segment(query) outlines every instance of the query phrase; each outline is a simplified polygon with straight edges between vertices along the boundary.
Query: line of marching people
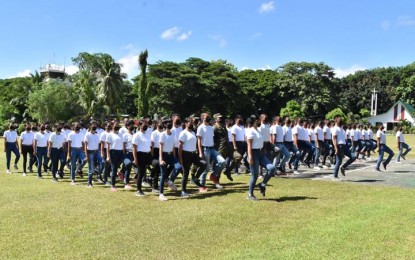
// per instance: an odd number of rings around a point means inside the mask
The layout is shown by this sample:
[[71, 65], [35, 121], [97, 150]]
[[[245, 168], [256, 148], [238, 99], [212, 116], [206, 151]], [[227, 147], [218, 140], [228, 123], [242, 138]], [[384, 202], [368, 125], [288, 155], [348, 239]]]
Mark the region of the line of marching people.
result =
[[[71, 185], [76, 185], [77, 177], [83, 178], [83, 167], [88, 164], [87, 188], [93, 188], [94, 181], [109, 186], [112, 192], [117, 192], [117, 181], [123, 184], [125, 190], [132, 190], [131, 182], [136, 184], [137, 196], [145, 197], [144, 188], [148, 188], [151, 192], [159, 195], [161, 201], [169, 200], [164, 194], [165, 186], [177, 192], [175, 181], [181, 173], [181, 197], [186, 198], [190, 196], [187, 186], [189, 179], [202, 194], [208, 191], [207, 179], [211, 181], [216, 189], [224, 189], [220, 182], [222, 174], [232, 182], [232, 173], [238, 175], [242, 164], [251, 176], [247, 199], [258, 200], [253, 193], [256, 187], [264, 197], [267, 183], [273, 176], [291, 174], [300, 175], [299, 166], [318, 170], [331, 167], [333, 171], [333, 180], [338, 181], [339, 172], [344, 175], [348, 166], [357, 159], [365, 160], [377, 149], [379, 154], [375, 170], [380, 171], [381, 163], [385, 171], [394, 154], [387, 145], [382, 125], [374, 135], [370, 125], [343, 125], [339, 116], [334, 121], [324, 120], [314, 123], [298, 118], [293, 122], [288, 118], [275, 117], [270, 121], [266, 114], [248, 116], [244, 124], [243, 116], [237, 116], [233, 119], [226, 119], [219, 113], [212, 117], [207, 113], [202, 113], [200, 117], [192, 116], [186, 118], [182, 121], [177, 114], [152, 121], [149, 117], [136, 121], [125, 118], [122, 125], [116, 120], [106, 122], [102, 128], [98, 122], [92, 120], [87, 128], [78, 122], [69, 125], [60, 123], [53, 127], [48, 123], [39, 126], [27, 124], [19, 139], [13, 123], [4, 134], [7, 173], [10, 173], [11, 153], [15, 154], [14, 168], [18, 170], [17, 166], [21, 153], [23, 157], [23, 177], [33, 170], [33, 166], [37, 166], [37, 176], [41, 179], [44, 173], [50, 170], [54, 183], [63, 178], [65, 168], [69, 169]], [[396, 163], [401, 161], [411, 149], [405, 142], [401, 127], [395, 135], [399, 152]], [[389, 154], [387, 159], [383, 161], [384, 153]], [[342, 165], [344, 156], [349, 159]], [[258, 178], [262, 181], [257, 184]]]

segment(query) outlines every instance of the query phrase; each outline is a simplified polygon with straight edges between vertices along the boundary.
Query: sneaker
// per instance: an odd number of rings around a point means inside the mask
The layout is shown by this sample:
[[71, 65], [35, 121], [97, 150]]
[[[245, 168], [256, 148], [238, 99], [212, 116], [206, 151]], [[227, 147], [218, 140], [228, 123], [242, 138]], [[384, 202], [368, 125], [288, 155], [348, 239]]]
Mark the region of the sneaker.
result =
[[145, 195], [143, 191], [137, 191], [135, 195], [139, 197], [144, 197]]
[[265, 196], [266, 188], [266, 187], [262, 185], [262, 183], [260, 183], [259, 185], [258, 183], [258, 187], [260, 191], [260, 193], [264, 196]]
[[124, 187], [125, 190], [132, 190], [132, 186], [130, 184], [126, 184]]
[[294, 170], [293, 174], [296, 175], [300, 175], [300, 173], [296, 170]]
[[212, 174], [211, 174], [209, 178], [214, 184], [217, 184], [218, 182], [217, 178]]
[[338, 177], [334, 177], [333, 176], [332, 181], [339, 182], [341, 181]]
[[161, 192], [157, 189], [152, 189], [152, 193], [158, 194]]
[[143, 181], [142, 184], [143, 187], [150, 187], [150, 185], [147, 181]]
[[387, 165], [384, 161], [382, 164], [384, 168], [385, 172], [387, 169]]
[[225, 171], [224, 174], [227, 178], [229, 181], [233, 181], [233, 179], [230, 171]]
[[381, 172], [382, 171], [378, 168], [375, 168], [376, 173], [377, 172]]
[[322, 165], [323, 170], [324, 169], [328, 169], [328, 166], [326, 165]]
[[10, 170], [6, 170], [6, 174], [11, 174], [11, 171]]
[[259, 179], [263, 180], [262, 179], [264, 178], [263, 175], [259, 175], [258, 178]]
[[167, 201], [168, 200], [167, 196], [166, 198], [164, 194], [160, 194], [159, 196], [159, 200], [162, 201]]
[[75, 180], [71, 180], [71, 185], [74, 186], [76, 185]]
[[205, 193], [209, 190], [205, 187], [199, 187], [199, 192], [201, 193]]
[[27, 175], [25, 172], [21, 175], [24, 177], [28, 176]]
[[64, 175], [63, 171], [58, 171], [58, 174], [61, 179], [63, 179]]
[[117, 173], [117, 174], [121, 181], [124, 181], [124, 173], [120, 171], [120, 172]]
[[33, 173], [33, 169], [32, 168], [28, 168], [28, 172], [31, 173]]
[[80, 178], [81, 178], [85, 177], [83, 176], [83, 172], [78, 170], [76, 173], [78, 174]]
[[169, 181], [168, 179], [167, 184], [171, 190], [176, 191], [177, 191], [177, 187], [175, 185], [170, 179]]
[[322, 170], [321, 169], [320, 167], [316, 166], [313, 168], [313, 170], [318, 171]]
[[54, 178], [52, 178], [52, 182], [57, 183], [58, 181], [58, 179]]
[[100, 177], [97, 179], [100, 184], [105, 184], [104, 180]]
[[221, 189], [222, 191], [223, 187], [223, 186], [218, 183], [216, 184], [215, 185], [215, 186], [217, 189]]
[[403, 163], [401, 161], [396, 161], [395, 163], [399, 164]]
[[107, 181], [103, 184], [106, 186], [112, 186], [111, 182], [109, 181]]
[[86, 187], [89, 188], [93, 188], [93, 185], [90, 183], [88, 183]]
[[191, 195], [187, 192], [182, 192], [181, 195], [182, 198], [189, 198], [190, 196]]
[[18, 170], [18, 168], [17, 164], [14, 164], [14, 169], [17, 170]]
[[401, 158], [404, 160], [406, 160], [405, 156], [401, 155]]
[[43, 179], [43, 176], [38, 176], [38, 179]]
[[200, 181], [198, 179], [194, 178], [192, 178], [191, 181], [193, 184], [199, 187], [201, 187]]
[[345, 176], [347, 176], [345, 174], [345, 170], [342, 166], [340, 169], [342, 175]]
[[253, 201], [258, 201], [258, 200], [254, 195], [248, 194], [247, 199]]
[[114, 187], [111, 187], [110, 191], [113, 192], [117, 192], [117, 188], [113, 186]]

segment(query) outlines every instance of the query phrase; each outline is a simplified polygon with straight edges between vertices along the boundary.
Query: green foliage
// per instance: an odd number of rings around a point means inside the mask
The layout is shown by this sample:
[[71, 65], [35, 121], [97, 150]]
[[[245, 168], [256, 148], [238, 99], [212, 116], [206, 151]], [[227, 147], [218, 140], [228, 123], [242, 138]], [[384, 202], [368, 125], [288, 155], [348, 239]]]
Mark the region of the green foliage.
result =
[[326, 119], [331, 120], [335, 120], [333, 119], [337, 116], [340, 116], [342, 120], [342, 122], [348, 122], [348, 117], [344, 113], [341, 108], [336, 108], [334, 109], [328, 113], [327, 112]]
[[304, 117], [304, 113], [302, 112], [301, 107], [296, 101], [288, 101], [286, 105], [286, 107], [282, 108], [280, 114], [281, 117], [289, 117], [290, 119], [294, 119], [298, 117]]
[[50, 81], [43, 83], [41, 89], [30, 94], [28, 100], [29, 105], [28, 109], [31, 115], [40, 122], [52, 122], [65, 121], [71, 118], [79, 115], [80, 107], [75, 101], [78, 97], [78, 93], [76, 93], [74, 88], [70, 87], [67, 83], [57, 80], [50, 80]]
[[364, 118], [366, 117], [370, 117], [370, 112], [369, 110], [365, 108], [361, 108], [359, 114], [362, 115], [360, 116]]
[[146, 50], [142, 52], [141, 52], [138, 59], [139, 64], [140, 68], [140, 74], [138, 84], [138, 96], [137, 100], [138, 104], [138, 114], [143, 116], [147, 116], [149, 111], [149, 92], [150, 86], [147, 81], [147, 65], [148, 51]]

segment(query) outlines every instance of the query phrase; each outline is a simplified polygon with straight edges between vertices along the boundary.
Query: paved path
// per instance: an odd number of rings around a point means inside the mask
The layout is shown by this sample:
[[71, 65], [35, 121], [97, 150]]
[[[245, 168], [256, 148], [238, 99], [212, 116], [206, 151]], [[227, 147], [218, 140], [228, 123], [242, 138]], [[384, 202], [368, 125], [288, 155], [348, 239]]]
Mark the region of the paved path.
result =
[[[346, 176], [342, 176], [339, 172], [339, 178], [344, 182], [350, 182], [371, 185], [382, 185], [406, 187], [415, 188], [415, 160], [408, 160], [404, 161], [400, 164], [395, 163], [394, 159], [387, 167], [388, 170], [384, 171], [381, 165], [382, 172], [376, 172], [375, 169], [376, 158], [373, 158], [368, 161], [357, 161], [350, 166], [346, 172]], [[319, 171], [310, 170], [302, 171], [302, 174], [295, 176], [291, 175], [286, 178], [302, 178], [323, 181], [332, 181], [332, 174], [333, 170], [327, 169], [323, 169]]]

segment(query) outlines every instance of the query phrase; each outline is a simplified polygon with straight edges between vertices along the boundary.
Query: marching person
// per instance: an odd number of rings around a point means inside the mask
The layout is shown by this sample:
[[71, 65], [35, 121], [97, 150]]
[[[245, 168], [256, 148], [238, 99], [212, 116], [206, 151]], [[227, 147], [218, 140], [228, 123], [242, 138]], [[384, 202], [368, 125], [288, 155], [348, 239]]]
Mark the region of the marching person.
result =
[[251, 175], [251, 179], [249, 185], [249, 190], [247, 199], [254, 201], [258, 199], [254, 196], [254, 190], [259, 173], [260, 166], [266, 168], [266, 174], [263, 179], [262, 183], [258, 185], [260, 191], [263, 196], [265, 196], [266, 189], [266, 185], [269, 180], [274, 174], [275, 170], [275, 166], [271, 163], [265, 154], [262, 150], [264, 144], [264, 140], [261, 133], [258, 128], [258, 116], [252, 115], [247, 121], [248, 128], [247, 135], [247, 147], [248, 159], [250, 167]]
[[84, 151], [86, 155], [86, 160], [88, 163], [88, 179], [87, 188], [93, 188], [92, 180], [94, 172], [97, 171], [97, 177], [100, 182], [103, 183], [102, 176], [102, 172], [105, 165], [104, 159], [102, 158], [100, 148], [99, 150], [100, 141], [100, 137], [97, 131], [97, 122], [92, 122], [89, 133], [88, 131], [84, 138]]
[[294, 136], [291, 126], [291, 120], [287, 117], [285, 120], [285, 124], [283, 128], [284, 138], [284, 143], [288, 151], [292, 153], [293, 155], [294, 172], [292, 172], [296, 175], [300, 174], [298, 171], [298, 166], [300, 158], [301, 157], [300, 152], [298, 149], [298, 138], [296, 139], [293, 138]]
[[46, 161], [47, 155], [48, 138], [45, 131], [45, 125], [41, 124], [40, 131], [35, 134], [33, 146], [34, 154], [37, 158], [37, 174], [39, 179], [42, 179], [42, 162]]
[[[401, 158], [404, 160], [406, 160], [405, 156], [410, 152], [412, 148], [406, 144], [404, 138], [402, 130], [402, 127], [399, 127], [397, 132], [396, 135], [397, 147], [399, 151], [398, 154], [397, 161], [395, 162], [399, 163], [401, 162], [400, 159]], [[405, 152], [402, 151], [405, 149]]]
[[314, 169], [316, 170], [320, 170], [319, 163], [320, 156], [322, 153], [325, 147], [324, 138], [324, 134], [323, 130], [324, 122], [320, 120], [314, 130], [315, 140], [315, 144], [316, 150], [314, 160]]
[[15, 156], [14, 167], [14, 169], [18, 170], [18, 168], [17, 164], [20, 158], [20, 154], [19, 151], [17, 138], [18, 136], [17, 132], [15, 131], [15, 127], [13, 123], [11, 123], [8, 130], [4, 132], [3, 136], [5, 140], [4, 151], [6, 154], [6, 169], [7, 167], [6, 173], [10, 174], [12, 172], [10, 171], [11, 153], [13, 152]]
[[[78, 174], [81, 178], [83, 177], [82, 170], [83, 166], [86, 164], [85, 155], [83, 149], [84, 141], [84, 135], [79, 131], [81, 131], [81, 127], [80, 123], [76, 122], [74, 125], [74, 129], [68, 136], [68, 155], [70, 160], [71, 166], [71, 185], [76, 185], [75, 180], [75, 174], [78, 173]], [[77, 161], [81, 161], [80, 162], [77, 166]]]
[[[23, 176], [27, 176], [27, 172], [33, 172], [32, 168], [35, 162], [34, 156], [33, 152], [34, 152], [33, 148], [34, 136], [33, 132], [31, 131], [31, 127], [28, 123], [26, 126], [26, 131], [22, 132], [20, 136], [20, 150], [23, 157]], [[29, 164], [27, 168], [27, 165], [27, 155], [29, 155]]]
[[[380, 172], [380, 164], [382, 163], [384, 170], [386, 170], [389, 163], [392, 159], [394, 155], [394, 153], [386, 144], [386, 136], [384, 132], [383, 133], [384, 127], [385, 126], [381, 125], [380, 126], [376, 134], [377, 138], [377, 145], [379, 153], [379, 157], [378, 157], [375, 170]], [[388, 158], [383, 162], [384, 153], [388, 153]]]
[[[196, 135], [194, 132], [194, 126], [190, 118], [185, 118], [184, 122], [185, 124], [185, 129], [180, 133], [179, 138], [179, 161], [182, 166], [183, 170], [183, 177], [181, 185], [182, 193], [181, 191], [181, 196], [187, 199], [190, 195], [187, 189], [187, 184], [190, 171], [192, 164], [196, 169], [196, 175], [199, 176], [202, 174], [206, 167], [206, 162], [200, 159], [197, 153], [197, 140]], [[200, 183], [197, 179], [193, 179], [193, 182], [199, 187], [201, 187]]]
[[[340, 169], [342, 175], [345, 176], [345, 172], [348, 166], [356, 160], [356, 158], [346, 144], [346, 135], [345, 131], [342, 126], [341, 117], [336, 115], [335, 120], [335, 125], [332, 129], [332, 140], [335, 153], [336, 157], [336, 162], [334, 168], [333, 177], [333, 181], [341, 181], [338, 177], [338, 173]], [[342, 165], [343, 157], [346, 156], [349, 158], [346, 163]]]
[[[58, 172], [59, 177], [63, 179], [63, 172], [66, 160], [65, 153], [65, 141], [66, 143], [65, 136], [60, 132], [62, 131], [62, 127], [61, 126], [57, 126], [55, 130], [55, 132], [51, 133], [48, 140], [48, 156], [51, 160], [52, 165], [51, 167], [52, 177], [52, 181], [54, 182], [58, 182], [56, 175]], [[60, 168], [58, 170], [58, 166], [59, 164]]]
[[106, 139], [107, 135], [111, 133], [112, 129], [112, 127], [111, 123], [107, 123], [105, 129], [100, 135], [99, 140], [100, 138], [100, 148], [101, 156], [103, 159], [104, 163], [103, 176], [100, 177], [102, 177], [102, 181], [106, 186], [110, 185], [112, 184], [108, 181], [108, 177], [110, 176], [111, 169], [111, 166], [109, 162], [107, 160], [107, 148]]
[[249, 171], [249, 165], [246, 159], [244, 156], [246, 152], [245, 132], [245, 128], [242, 126], [243, 120], [242, 116], [241, 115], [237, 115], [235, 119], [235, 124], [231, 127], [232, 140], [234, 151], [233, 157], [236, 162], [236, 174], [238, 174], [238, 172], [240, 165], [243, 159], [247, 174]]
[[281, 175], [286, 175], [286, 169], [285, 167], [290, 158], [290, 153], [284, 143], [284, 130], [281, 124], [283, 122], [282, 121], [281, 117], [277, 116], [274, 119], [274, 125], [270, 128], [272, 143], [279, 149], [280, 153], [276, 157], [274, 160], [274, 166], [279, 170]]
[[[235, 168], [236, 164], [232, 157], [233, 151], [232, 146], [228, 139], [229, 137], [228, 132], [225, 126], [225, 122], [222, 115], [219, 112], [212, 117], [215, 119], [215, 125], [213, 126], [214, 134], [214, 147], [219, 153], [226, 161], [226, 165], [225, 169], [224, 174], [228, 179], [228, 180], [233, 181], [231, 174], [232, 169]], [[211, 179], [219, 183], [220, 177], [220, 172], [217, 179], [212, 178], [212, 175]]]
[[133, 188], [130, 184], [130, 177], [134, 159], [133, 154], [132, 140], [133, 136], [134, 128], [134, 124], [132, 120], [128, 125], [128, 129], [127, 133], [124, 133], [123, 137], [125, 149], [125, 155], [124, 159], [123, 164], [125, 167], [125, 173], [124, 180], [125, 184], [124, 189], [126, 190], [130, 190]]
[[151, 139], [151, 154], [153, 155], [152, 166], [150, 173], [152, 181], [152, 192], [155, 193], [159, 194], [158, 183], [159, 178], [160, 174], [159, 153], [160, 142], [159, 144], [159, 142], [161, 133], [164, 131], [164, 127], [163, 122], [167, 120], [167, 118], [162, 118], [157, 124], [155, 128], [156, 128], [151, 134], [150, 141]]
[[119, 133], [120, 127], [119, 125], [115, 125], [112, 132], [108, 134], [106, 138], [107, 150], [107, 161], [111, 163], [111, 192], [117, 192], [116, 185], [115, 186], [117, 174], [118, 169], [124, 161], [125, 147], [123, 136]]

